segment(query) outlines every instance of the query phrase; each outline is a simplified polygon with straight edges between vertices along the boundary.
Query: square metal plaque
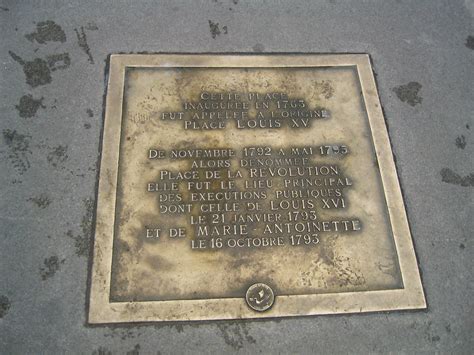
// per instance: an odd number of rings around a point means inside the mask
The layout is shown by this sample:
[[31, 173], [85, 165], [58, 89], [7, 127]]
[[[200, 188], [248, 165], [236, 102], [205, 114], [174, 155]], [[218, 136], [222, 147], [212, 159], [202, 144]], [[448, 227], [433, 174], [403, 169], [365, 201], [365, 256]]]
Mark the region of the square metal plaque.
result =
[[89, 323], [231, 319], [367, 312], [422, 308], [426, 306], [404, 205], [369, 57], [357, 55], [111, 55], [99, 184], [89, 314]]

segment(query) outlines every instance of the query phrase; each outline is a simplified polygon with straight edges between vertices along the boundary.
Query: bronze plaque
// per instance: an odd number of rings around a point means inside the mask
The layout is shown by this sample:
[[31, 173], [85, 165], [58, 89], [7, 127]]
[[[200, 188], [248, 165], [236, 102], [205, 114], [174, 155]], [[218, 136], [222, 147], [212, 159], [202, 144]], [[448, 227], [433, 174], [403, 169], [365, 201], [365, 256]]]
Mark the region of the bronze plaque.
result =
[[89, 318], [89, 323], [228, 319], [347, 313], [425, 308], [425, 301], [397, 174], [368, 55], [112, 55], [110, 65], [99, 185]]

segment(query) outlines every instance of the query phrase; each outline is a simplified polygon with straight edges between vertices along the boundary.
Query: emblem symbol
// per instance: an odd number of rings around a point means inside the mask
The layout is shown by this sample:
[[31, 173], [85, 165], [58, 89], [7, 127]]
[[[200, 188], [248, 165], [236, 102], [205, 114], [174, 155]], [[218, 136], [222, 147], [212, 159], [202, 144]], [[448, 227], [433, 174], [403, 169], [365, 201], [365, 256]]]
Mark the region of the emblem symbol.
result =
[[262, 312], [267, 310], [271, 308], [274, 302], [275, 297], [272, 289], [267, 285], [263, 283], [257, 283], [250, 286], [246, 293], [246, 300], [249, 307], [256, 311]]

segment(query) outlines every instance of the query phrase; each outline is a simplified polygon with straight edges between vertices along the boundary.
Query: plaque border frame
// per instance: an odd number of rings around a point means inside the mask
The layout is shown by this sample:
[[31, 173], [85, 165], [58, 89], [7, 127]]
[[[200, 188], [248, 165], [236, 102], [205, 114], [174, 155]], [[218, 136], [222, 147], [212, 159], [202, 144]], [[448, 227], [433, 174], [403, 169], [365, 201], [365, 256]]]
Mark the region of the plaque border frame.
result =
[[[88, 324], [141, 322], [211, 320], [264, 318], [402, 310], [411, 309], [423, 309], [427, 307], [404, 203], [385, 122], [368, 54], [273, 54], [257, 55], [235, 54], [112, 54], [110, 58], [103, 133], [100, 170], [97, 197], [93, 257], [90, 280]], [[110, 302], [110, 291], [117, 182], [125, 74], [126, 67], [153, 67], [172, 68], [176, 67], [199, 68], [276, 68], [299, 67], [341, 67], [345, 66], [356, 67], [378, 164], [404, 288], [386, 290], [300, 295], [278, 295], [272, 308], [265, 312], [256, 312], [247, 306], [244, 295], [240, 298], [132, 302]]]

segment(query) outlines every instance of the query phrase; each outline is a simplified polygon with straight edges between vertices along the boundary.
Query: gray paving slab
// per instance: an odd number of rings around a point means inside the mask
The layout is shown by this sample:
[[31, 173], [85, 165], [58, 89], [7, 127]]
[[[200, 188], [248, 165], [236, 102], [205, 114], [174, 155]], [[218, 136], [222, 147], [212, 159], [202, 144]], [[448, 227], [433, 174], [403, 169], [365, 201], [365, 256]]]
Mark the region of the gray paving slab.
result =
[[[0, 1], [0, 86], [0, 353], [144, 353], [213, 353], [230, 352], [253, 353], [365, 353], [369, 352], [444, 353], [472, 353], [474, 349], [473, 249], [474, 127], [473, 117], [474, 1], [246, 1], [242, 0], [188, 1]], [[103, 114], [104, 74], [108, 54], [119, 53], [172, 52], [181, 53], [222, 52], [369, 53], [372, 59], [406, 204], [429, 308], [425, 311], [294, 318], [277, 320], [91, 327], [86, 325], [86, 300], [91, 232]]]

